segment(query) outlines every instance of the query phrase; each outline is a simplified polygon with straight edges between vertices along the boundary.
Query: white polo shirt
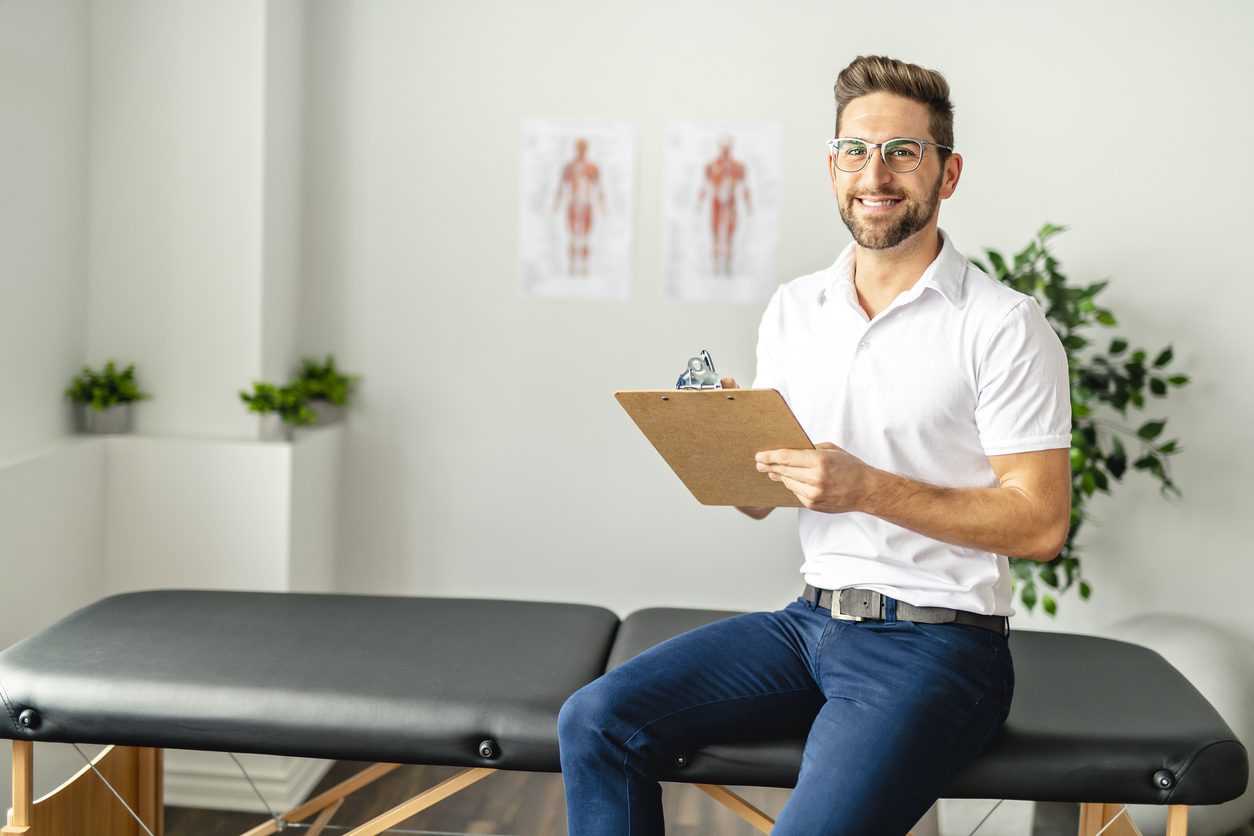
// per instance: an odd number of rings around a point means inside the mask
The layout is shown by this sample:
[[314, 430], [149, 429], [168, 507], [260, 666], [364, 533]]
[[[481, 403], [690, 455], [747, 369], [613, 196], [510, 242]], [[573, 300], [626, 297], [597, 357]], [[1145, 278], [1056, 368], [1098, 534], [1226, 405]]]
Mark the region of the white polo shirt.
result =
[[[1036, 300], [992, 279], [969, 262], [942, 231], [943, 249], [916, 283], [871, 320], [859, 305], [852, 279], [854, 244], [850, 244], [831, 267], [780, 286], [768, 305], [760, 326], [755, 387], [779, 390], [814, 443], [832, 442], [874, 467], [923, 482], [950, 487], [996, 487], [998, 483], [987, 456], [1070, 447], [1071, 420], [1067, 357]], [[805, 559], [801, 571], [807, 583], [826, 590], [855, 586], [871, 589], [918, 606], [942, 606], [983, 614], [1012, 615], [1010, 573], [1006, 556], [944, 543], [862, 512], [831, 514], [801, 508], [798, 526]]]

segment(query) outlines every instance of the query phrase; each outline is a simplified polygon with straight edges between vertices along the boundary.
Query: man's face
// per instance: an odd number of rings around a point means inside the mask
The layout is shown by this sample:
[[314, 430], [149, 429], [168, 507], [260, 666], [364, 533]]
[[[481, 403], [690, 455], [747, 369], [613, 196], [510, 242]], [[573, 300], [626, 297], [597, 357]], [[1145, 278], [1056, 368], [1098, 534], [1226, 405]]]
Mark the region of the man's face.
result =
[[[896, 247], [916, 235], [935, 228], [940, 201], [953, 194], [961, 169], [961, 157], [952, 153], [942, 166], [936, 147], [928, 145], [925, 149], [921, 165], [911, 173], [895, 173], [884, 165], [878, 148], [872, 151], [865, 166], [859, 172], [843, 172], [836, 168], [834, 159], [829, 158], [829, 172], [842, 219], [859, 245], [868, 249], [881, 250]], [[929, 128], [929, 112], [923, 104], [886, 93], [875, 93], [852, 100], [843, 111], [839, 128], [840, 136], [858, 138], [874, 143], [900, 137], [933, 140]]]

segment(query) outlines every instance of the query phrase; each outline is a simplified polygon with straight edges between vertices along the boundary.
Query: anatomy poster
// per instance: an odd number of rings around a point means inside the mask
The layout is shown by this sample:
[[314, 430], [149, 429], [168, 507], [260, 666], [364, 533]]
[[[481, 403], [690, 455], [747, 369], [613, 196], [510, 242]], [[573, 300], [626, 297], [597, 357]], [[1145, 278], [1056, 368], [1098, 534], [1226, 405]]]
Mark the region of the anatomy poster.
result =
[[776, 252], [779, 238], [780, 130], [776, 124], [729, 126], [684, 123], [670, 125], [666, 153], [664, 264], [668, 296], [681, 300], [759, 302], [769, 298], [778, 283], [776, 272]]
[[633, 235], [635, 180], [635, 140], [633, 127], [619, 123], [570, 123], [530, 120], [523, 123], [520, 186], [520, 283], [524, 294], [552, 298], [627, 299], [631, 269], [630, 257]]

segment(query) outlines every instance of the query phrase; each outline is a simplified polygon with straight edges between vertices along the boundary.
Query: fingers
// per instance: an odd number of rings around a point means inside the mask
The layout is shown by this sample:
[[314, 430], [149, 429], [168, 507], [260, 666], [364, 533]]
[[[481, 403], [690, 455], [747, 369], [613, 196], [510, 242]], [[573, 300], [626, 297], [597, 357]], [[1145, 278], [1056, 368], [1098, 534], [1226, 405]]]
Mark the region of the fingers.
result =
[[[807, 489], [819, 489], [827, 484], [821, 471], [813, 469], [795, 468], [776, 466], [770, 466], [769, 470], [763, 470], [770, 479], [782, 482], [791, 490], [796, 491], [793, 486], [803, 486]], [[759, 465], [760, 470], [766, 466]]]
[[830, 442], [822, 442], [812, 450], [792, 450], [788, 449], [764, 451], [756, 454], [755, 459], [758, 463], [769, 464], [779, 464], [805, 467], [814, 466], [817, 462], [818, 457], [816, 451], [843, 451], [840, 447]]
[[779, 481], [801, 501], [804, 507], [812, 508], [817, 498], [817, 493], [813, 486], [787, 477], [776, 474], [770, 474], [773, 479]]
[[736, 389], [740, 388], [733, 377], [724, 377], [719, 380], [724, 389]]
[[761, 452], [755, 455], [755, 461], [760, 465], [808, 466], [813, 464], [814, 451], [781, 449]]

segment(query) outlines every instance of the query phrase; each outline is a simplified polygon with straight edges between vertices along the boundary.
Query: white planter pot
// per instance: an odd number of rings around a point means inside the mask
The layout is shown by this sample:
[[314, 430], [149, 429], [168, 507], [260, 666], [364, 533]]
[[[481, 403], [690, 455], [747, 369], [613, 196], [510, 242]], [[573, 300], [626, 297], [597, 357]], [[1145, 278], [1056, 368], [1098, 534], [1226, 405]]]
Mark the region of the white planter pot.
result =
[[318, 400], [310, 403], [317, 416], [317, 426], [323, 426], [338, 423], [344, 419], [345, 407], [334, 405], [327, 401]]
[[284, 422], [279, 414], [271, 412], [260, 415], [259, 426], [259, 439], [263, 441], [276, 441], [289, 442], [293, 440], [294, 434], [294, 428]]
[[111, 406], [99, 411], [88, 404], [82, 406], [80, 427], [84, 432], [94, 434], [116, 434], [129, 433], [133, 425], [132, 404], [128, 402]]

